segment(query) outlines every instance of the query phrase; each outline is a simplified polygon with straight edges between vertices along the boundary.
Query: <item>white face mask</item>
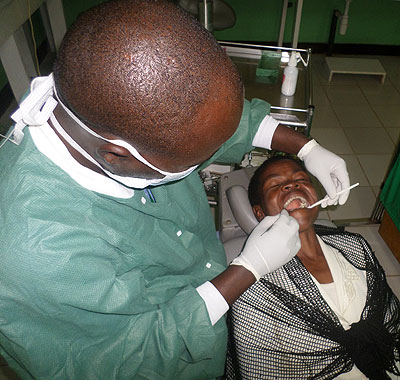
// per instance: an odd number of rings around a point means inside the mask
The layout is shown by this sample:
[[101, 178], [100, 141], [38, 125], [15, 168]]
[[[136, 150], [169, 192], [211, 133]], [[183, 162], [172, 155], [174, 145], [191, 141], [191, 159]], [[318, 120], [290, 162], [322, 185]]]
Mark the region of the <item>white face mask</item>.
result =
[[80, 120], [62, 103], [58, 97], [57, 98], [59, 103], [73, 120], [81, 126], [85, 130], [92, 135], [105, 141], [125, 148], [138, 160], [150, 168], [165, 176], [163, 178], [149, 179], [141, 178], [120, 176], [112, 173], [106, 170], [74, 140], [67, 133], [61, 126], [53, 114], [49, 117], [55, 128], [66, 141], [74, 148], [86, 158], [101, 169], [108, 176], [125, 185], [132, 188], [142, 189], [151, 186], [161, 185], [169, 182], [176, 181], [185, 177], [192, 173], [199, 165], [195, 165], [184, 171], [176, 173], [167, 172], [160, 169], [151, 164], [143, 157], [140, 154], [135, 148], [128, 143], [122, 140], [110, 140], [101, 136], [92, 130]]
[[[40, 126], [47, 122], [49, 117], [58, 132], [62, 135], [65, 140], [86, 158], [100, 168], [105, 174], [128, 187], [141, 189], [146, 187], [164, 184], [172, 181], [176, 181], [187, 176], [196, 169], [198, 165], [193, 166], [185, 171], [177, 173], [172, 173], [161, 170], [149, 163], [136, 149], [126, 142], [121, 140], [109, 140], [99, 135], [88, 127], [82, 122], [58, 99], [54, 83], [53, 74], [48, 75], [50, 76], [36, 78], [32, 81], [30, 94], [26, 98], [21, 104], [17, 111], [11, 116], [16, 123], [14, 129], [7, 137], [0, 147], [8, 140], [18, 145], [22, 140], [24, 135], [23, 130], [25, 126]], [[72, 119], [78, 123], [81, 127], [94, 136], [110, 143], [126, 148], [134, 157], [147, 166], [163, 175], [165, 178], [157, 179], [148, 179], [118, 176], [106, 170], [78, 144], [68, 135], [55, 118], [53, 112], [58, 103], [61, 105]]]
[[[50, 119], [56, 129], [67, 142], [86, 158], [101, 169], [105, 173], [110, 177], [127, 186], [138, 189], [142, 189], [148, 186], [154, 186], [181, 179], [187, 176], [195, 170], [199, 165], [196, 165], [182, 172], [176, 173], [169, 173], [157, 168], [145, 159], [133, 146], [122, 140], [109, 140], [99, 135], [83, 123], [58, 99], [54, 83], [53, 73], [46, 77], [39, 77], [34, 79], [31, 84], [31, 92], [20, 105], [18, 109], [11, 117], [16, 123], [12, 131], [0, 146], [0, 149], [7, 140], [19, 145], [24, 136], [23, 130], [27, 125], [32, 126], [39, 126], [45, 123]], [[103, 140], [125, 148], [138, 160], [150, 168], [165, 176], [163, 178], [148, 179], [142, 178], [128, 177], [124, 177], [111, 173], [103, 168], [99, 163], [68, 135], [54, 116], [53, 111], [59, 103], [72, 119], [76, 121], [81, 127], [92, 135]]]

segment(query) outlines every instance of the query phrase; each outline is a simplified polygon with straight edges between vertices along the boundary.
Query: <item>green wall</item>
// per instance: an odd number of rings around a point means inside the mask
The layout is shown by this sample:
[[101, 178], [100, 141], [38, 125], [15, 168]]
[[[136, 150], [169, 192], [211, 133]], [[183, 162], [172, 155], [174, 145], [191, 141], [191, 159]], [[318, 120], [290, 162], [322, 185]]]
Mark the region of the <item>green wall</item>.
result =
[[[345, 36], [336, 35], [335, 43], [367, 44], [376, 45], [400, 45], [400, 1], [388, 0], [354, 0], [350, 3], [349, 14], [349, 25]], [[214, 33], [218, 39], [252, 41], [278, 41], [281, 14], [283, 0], [226, 0], [235, 10], [237, 17], [237, 24], [232, 28]], [[308, 43], [327, 43], [329, 35], [331, 21], [334, 8], [344, 13], [345, 0], [304, 0], [301, 25], [299, 36], [299, 42]], [[288, 9], [287, 22], [284, 41], [289, 43], [292, 38], [295, 10], [295, 6]]]
[[[390, 0], [351, 0], [349, 11], [349, 25], [345, 36], [336, 35], [335, 43], [367, 44], [376, 45], [400, 45], [400, 1]], [[232, 28], [214, 33], [217, 39], [245, 41], [277, 41], [279, 32], [282, 7], [283, 0], [224, 0], [235, 9], [237, 17], [237, 24]], [[303, 5], [302, 19], [299, 37], [299, 42], [308, 43], [327, 43], [328, 39], [333, 10], [337, 9], [344, 12], [345, 0], [304, 0]], [[79, 13], [103, 1], [99, 0], [64, 0], [64, 6], [67, 25], [70, 25]], [[284, 42], [290, 42], [292, 38], [296, 1], [288, 10], [287, 22]]]
[[[390, 0], [354, 0], [350, 3], [349, 16], [349, 24], [346, 35], [342, 36], [337, 33], [334, 43], [349, 44], [392, 45], [400, 45], [400, 1]], [[282, 0], [226, 0], [235, 10], [237, 17], [236, 25], [229, 29], [215, 33], [216, 38], [222, 40], [251, 41], [269, 42], [278, 40], [282, 6]], [[334, 8], [344, 12], [345, 0], [304, 0], [303, 6], [302, 19], [299, 36], [299, 43], [327, 43], [328, 41], [331, 20]], [[64, 0], [64, 9], [67, 26], [71, 25], [79, 13], [105, 0]], [[290, 43], [292, 38], [295, 10], [295, 5], [288, 10], [287, 22], [284, 41]], [[33, 18], [37, 42], [41, 43], [44, 38], [43, 27], [37, 11]], [[0, 64], [0, 89], [6, 84], [7, 80], [3, 69]]]
[[[400, 1], [390, 0], [351, 0], [349, 11], [349, 25], [345, 36], [336, 35], [335, 43], [367, 44], [375, 45], [400, 45]], [[216, 38], [220, 39], [244, 41], [277, 41], [279, 30], [283, 0], [224, 0], [235, 9], [237, 17], [237, 24], [232, 28], [215, 33]], [[303, 0], [303, 6], [302, 19], [299, 37], [299, 42], [308, 43], [327, 43], [328, 39], [333, 10], [337, 9], [344, 12], [345, 0]], [[79, 13], [103, 1], [101, 0], [64, 0], [65, 15], [68, 26], [73, 22]], [[285, 34], [285, 42], [290, 42], [292, 38], [296, 1], [288, 10], [287, 22]]]
[[[400, 45], [400, 1], [390, 0], [354, 0], [350, 3], [349, 16], [349, 26], [345, 36], [336, 35], [335, 43], [342, 43], [380, 45]], [[283, 0], [225, 0], [236, 11], [237, 21], [235, 27], [218, 32], [214, 35], [219, 39], [243, 41], [277, 41], [281, 18]], [[333, 10], [337, 9], [344, 12], [345, 0], [304, 0], [299, 42], [310, 43], [327, 43]], [[101, 0], [64, 0], [65, 18], [69, 27], [79, 13], [101, 2]], [[285, 36], [285, 42], [291, 42], [295, 12], [295, 6], [288, 8]]]
[[105, 1], [106, 0], [63, 0], [65, 17], [67, 25], [68, 28], [79, 14], [84, 11], [92, 7]]

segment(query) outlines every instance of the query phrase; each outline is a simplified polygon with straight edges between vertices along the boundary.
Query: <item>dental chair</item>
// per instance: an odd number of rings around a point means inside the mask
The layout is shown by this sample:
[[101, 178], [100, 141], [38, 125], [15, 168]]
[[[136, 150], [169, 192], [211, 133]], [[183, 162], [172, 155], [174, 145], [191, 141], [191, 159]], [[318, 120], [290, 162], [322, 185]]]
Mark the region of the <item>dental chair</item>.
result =
[[[248, 197], [247, 193], [249, 182], [257, 167], [250, 167], [226, 173], [222, 175], [219, 183], [218, 199], [219, 210], [219, 237], [224, 246], [227, 261], [227, 265], [240, 253], [249, 234], [258, 223], [253, 213]], [[315, 223], [319, 225], [336, 228], [337, 226], [329, 220], [321, 219], [317, 219]]]

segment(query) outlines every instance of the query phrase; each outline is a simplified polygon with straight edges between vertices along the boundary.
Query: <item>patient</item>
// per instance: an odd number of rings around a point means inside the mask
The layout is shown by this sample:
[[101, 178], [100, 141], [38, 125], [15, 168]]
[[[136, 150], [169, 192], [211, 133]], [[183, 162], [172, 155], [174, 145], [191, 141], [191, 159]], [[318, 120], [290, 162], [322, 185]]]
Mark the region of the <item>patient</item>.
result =
[[400, 330], [400, 303], [387, 284], [384, 272], [367, 242], [361, 236], [332, 228], [313, 225], [319, 213], [317, 208], [308, 209], [307, 206], [317, 201], [317, 194], [308, 174], [296, 160], [288, 157], [276, 157], [266, 161], [256, 172], [249, 185], [249, 199], [258, 222], [266, 216], [278, 214], [284, 208], [299, 222], [300, 230], [301, 248], [296, 257], [279, 269], [263, 277], [244, 293], [235, 303], [229, 316], [230, 334], [226, 374], [227, 379], [369, 379], [378, 380], [399, 378]]

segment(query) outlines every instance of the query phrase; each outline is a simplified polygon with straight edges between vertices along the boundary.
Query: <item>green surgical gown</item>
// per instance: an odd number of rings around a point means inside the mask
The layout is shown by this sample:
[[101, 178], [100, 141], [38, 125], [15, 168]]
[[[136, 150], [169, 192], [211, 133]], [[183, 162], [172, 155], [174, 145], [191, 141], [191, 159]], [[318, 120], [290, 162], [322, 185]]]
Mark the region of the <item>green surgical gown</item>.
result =
[[[221, 273], [226, 267], [223, 248], [217, 237], [206, 196], [197, 172], [177, 182], [152, 188], [157, 203], [141, 202], [146, 193], [137, 189], [131, 199], [114, 198], [85, 189], [37, 150], [27, 129], [23, 141], [18, 147], [8, 142], [0, 151], [0, 340], [1, 354], [23, 379], [77, 379], [81, 380], [166, 379], [211, 379], [223, 375], [227, 334], [224, 318], [212, 326], [204, 303], [195, 288]], [[252, 149], [251, 143], [260, 123], [270, 107], [260, 99], [245, 103], [242, 119], [236, 132], [211, 159], [221, 162], [240, 162], [244, 154]]]
[[380, 198], [387, 212], [390, 216], [399, 231], [400, 231], [400, 154], [399, 154], [385, 182], [384, 186], [380, 195]]

